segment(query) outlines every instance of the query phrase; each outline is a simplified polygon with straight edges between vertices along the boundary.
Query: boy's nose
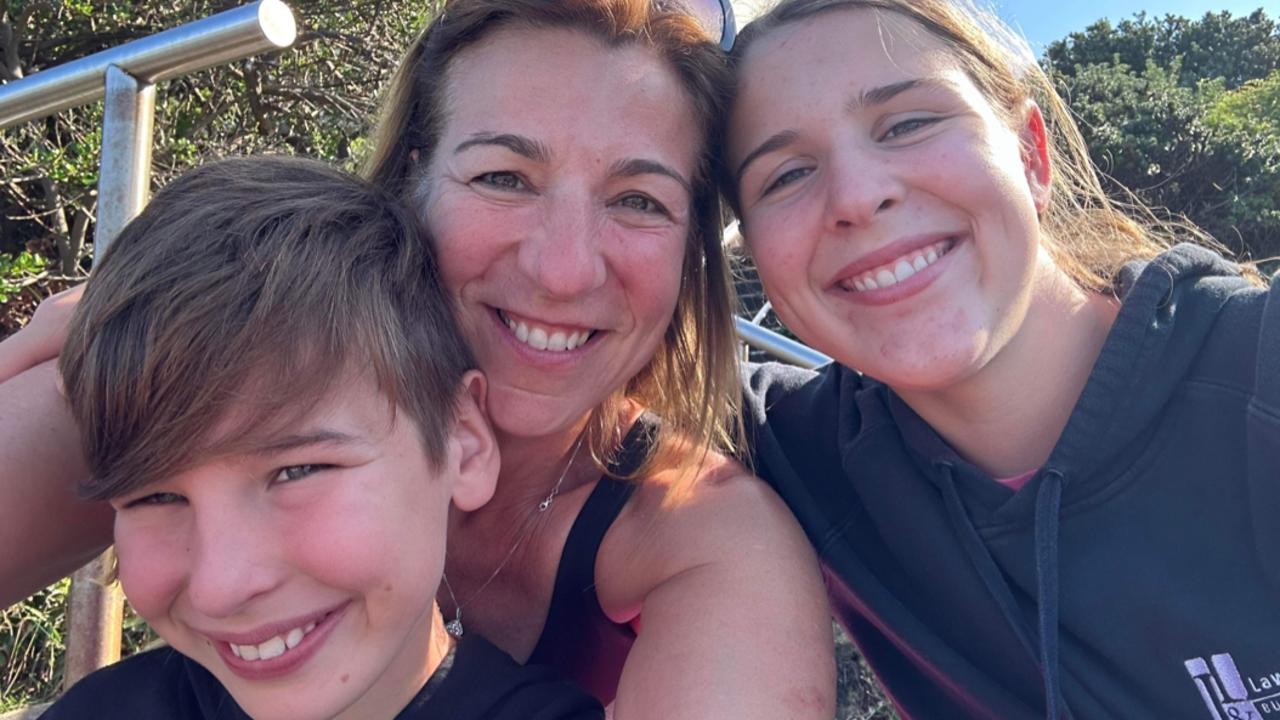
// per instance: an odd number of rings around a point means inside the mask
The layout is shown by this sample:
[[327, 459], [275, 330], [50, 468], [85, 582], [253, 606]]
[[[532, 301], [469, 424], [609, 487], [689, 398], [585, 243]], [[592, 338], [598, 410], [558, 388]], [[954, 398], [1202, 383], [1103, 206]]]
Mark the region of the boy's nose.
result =
[[207, 617], [214, 619], [233, 617], [245, 608], [252, 599], [266, 593], [278, 584], [280, 564], [275, 556], [278, 543], [265, 532], [261, 531], [251, 517], [241, 517], [241, 513], [222, 511], [215, 518], [211, 512], [197, 519], [190, 555], [190, 570], [186, 591], [188, 601], [194, 610]]

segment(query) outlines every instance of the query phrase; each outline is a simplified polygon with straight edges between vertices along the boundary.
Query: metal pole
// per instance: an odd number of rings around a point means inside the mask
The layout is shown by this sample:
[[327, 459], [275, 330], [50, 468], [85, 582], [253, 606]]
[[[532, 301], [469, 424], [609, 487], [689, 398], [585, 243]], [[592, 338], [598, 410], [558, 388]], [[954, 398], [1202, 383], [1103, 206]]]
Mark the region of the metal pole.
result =
[[113, 579], [115, 563], [114, 549], [109, 549], [100, 556], [73, 574], [67, 613], [68, 618], [67, 637], [63, 683], [64, 692], [80, 679], [98, 669], [119, 660], [121, 649], [123, 598], [118, 585]]
[[[99, 257], [124, 226], [142, 210], [148, 200], [155, 100], [155, 85], [137, 79], [114, 65], [106, 70], [104, 117], [98, 193], [98, 209], [95, 236], [95, 257]], [[64, 673], [64, 690], [94, 670], [119, 660], [121, 649], [123, 595], [111, 576], [115, 563], [113, 550], [109, 550], [73, 575], [69, 602], [66, 662]]]
[[95, 235], [95, 257], [100, 257], [107, 245], [133, 217], [140, 212], [148, 201], [155, 101], [155, 85], [137, 79], [116, 66], [110, 66], [106, 74], [103, 133], [98, 190], [98, 208]]
[[764, 351], [784, 362], [807, 368], [815, 368], [831, 361], [830, 357], [803, 344], [767, 329], [753, 324], [741, 317], [735, 317], [735, 323], [739, 338], [746, 344]]
[[260, 0], [254, 3], [230, 10], [33, 74], [23, 79], [0, 86], [0, 129], [43, 117], [102, 98], [104, 77], [109, 67], [116, 66], [144, 82], [151, 84], [257, 54], [287, 47], [295, 40], [297, 30], [292, 11], [280, 0]]

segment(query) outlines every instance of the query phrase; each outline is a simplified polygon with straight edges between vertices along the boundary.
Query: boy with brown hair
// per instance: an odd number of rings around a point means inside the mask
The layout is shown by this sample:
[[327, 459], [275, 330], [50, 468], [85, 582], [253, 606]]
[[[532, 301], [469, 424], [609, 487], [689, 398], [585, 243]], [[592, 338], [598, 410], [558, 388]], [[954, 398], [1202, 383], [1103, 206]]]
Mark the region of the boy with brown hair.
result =
[[499, 460], [483, 410], [484, 382], [461, 338], [430, 253], [410, 215], [380, 190], [314, 161], [265, 157], [223, 161], [195, 169], [163, 190], [105, 253], [76, 311], [59, 365], [93, 475], [79, 488], [85, 498], [112, 502], [120, 580], [132, 605], [171, 647], [143, 653], [87, 677], [50, 709], [47, 718], [600, 718], [599, 703], [541, 668], [522, 667], [476, 635], [453, 642], [433, 601], [443, 573], [449, 506], [475, 510], [493, 494]]

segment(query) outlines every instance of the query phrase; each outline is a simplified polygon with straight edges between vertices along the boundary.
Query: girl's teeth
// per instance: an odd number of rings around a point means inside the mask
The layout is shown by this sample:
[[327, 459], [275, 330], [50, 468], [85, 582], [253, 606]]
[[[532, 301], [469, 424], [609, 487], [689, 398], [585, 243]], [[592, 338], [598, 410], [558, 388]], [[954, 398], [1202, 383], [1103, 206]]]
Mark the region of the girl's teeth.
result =
[[905, 260], [900, 260], [894, 268], [894, 275], [897, 282], [901, 282], [912, 276], [916, 272], [911, 263]]
[[527, 343], [536, 349], [541, 350], [547, 349], [548, 343], [548, 338], [546, 332], [539, 328], [532, 328], [529, 332]]
[[887, 265], [872, 270], [861, 276], [843, 282], [843, 287], [847, 290], [851, 288], [859, 292], [889, 287], [905, 280], [928, 267], [946, 252], [947, 247], [951, 240], [943, 240], [925, 249], [899, 259], [891, 266]]

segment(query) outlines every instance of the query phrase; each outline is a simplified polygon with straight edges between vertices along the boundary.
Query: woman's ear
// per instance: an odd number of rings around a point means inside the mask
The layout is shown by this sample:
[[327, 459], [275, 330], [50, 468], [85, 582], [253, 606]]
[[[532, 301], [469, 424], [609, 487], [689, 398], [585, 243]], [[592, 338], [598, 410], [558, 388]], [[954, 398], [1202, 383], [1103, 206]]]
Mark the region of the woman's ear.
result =
[[452, 501], [460, 510], [468, 512], [478, 509], [490, 500], [494, 493], [500, 465], [500, 456], [495, 437], [484, 410], [487, 385], [484, 375], [477, 370], [470, 370], [464, 376], [456, 402], [455, 414], [448, 438], [449, 470], [456, 472], [452, 490]]
[[1051, 194], [1052, 171], [1049, 154], [1047, 130], [1041, 110], [1033, 100], [1027, 100], [1022, 109], [1022, 118], [1019, 136], [1021, 147], [1021, 154], [1028, 186], [1030, 190], [1038, 213], [1042, 213], [1048, 206]]

